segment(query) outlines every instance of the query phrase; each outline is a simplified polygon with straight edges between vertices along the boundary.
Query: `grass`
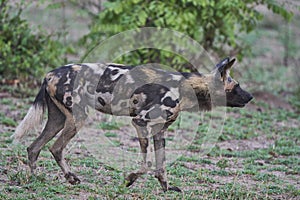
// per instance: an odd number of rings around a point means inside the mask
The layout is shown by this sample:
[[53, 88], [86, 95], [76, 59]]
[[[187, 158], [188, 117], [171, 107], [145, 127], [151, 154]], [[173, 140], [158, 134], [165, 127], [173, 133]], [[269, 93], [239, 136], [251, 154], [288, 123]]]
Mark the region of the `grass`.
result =
[[[121, 170], [110, 167], [87, 152], [87, 148], [82, 148], [80, 152], [74, 155], [71, 151], [67, 157], [73, 170], [81, 178], [82, 183], [74, 186], [66, 183], [60, 170], [49, 152], [45, 148], [41, 153], [38, 163], [37, 175], [31, 175], [26, 165], [27, 161], [26, 146], [13, 146], [9, 137], [13, 132], [13, 127], [1, 134], [0, 168], [1, 174], [0, 199], [104, 199], [159, 199], [163, 198], [168, 199], [215, 199], [262, 199], [285, 198], [296, 199], [300, 197], [299, 185], [295, 185], [300, 176], [300, 163], [299, 132], [298, 128], [289, 128], [289, 122], [295, 120], [299, 120], [299, 116], [291, 112], [273, 109], [262, 112], [254, 110], [227, 109], [228, 117], [224, 125], [223, 132], [212, 151], [207, 155], [190, 154], [201, 148], [201, 142], [196, 139], [191, 145], [194, 149], [190, 149], [189, 155], [183, 155], [174, 162], [167, 165], [168, 176], [171, 185], [175, 185], [183, 189], [184, 193], [169, 192], [163, 193], [156, 179], [150, 174], [144, 176], [140, 179], [130, 188], [124, 186], [124, 177], [132, 170], [127, 167]], [[115, 122], [100, 123], [99, 128], [105, 129], [104, 136], [113, 139], [118, 139], [123, 127]], [[269, 141], [270, 145], [254, 148], [250, 145], [260, 138]], [[2, 99], [6, 108], [15, 107], [16, 102], [12, 103], [6, 99]], [[1, 126], [12, 127], [5, 120], [13, 116], [6, 117], [1, 116]], [[246, 145], [240, 150], [234, 147], [243, 141]], [[233, 145], [228, 150], [222, 145], [228, 142]], [[120, 146], [119, 140], [113, 140], [115, 146]], [[29, 107], [25, 104], [24, 109], [20, 105], [21, 112]], [[205, 126], [199, 130], [208, 130]], [[231, 115], [240, 117], [234, 119]], [[212, 117], [208, 115], [203, 117]]]
[[[114, 121], [112, 122], [101, 122], [97, 127], [102, 129], [105, 130], [116, 130], [120, 129], [120, 125], [116, 122]], [[109, 137], [113, 137], [111, 136], [106, 136]]]

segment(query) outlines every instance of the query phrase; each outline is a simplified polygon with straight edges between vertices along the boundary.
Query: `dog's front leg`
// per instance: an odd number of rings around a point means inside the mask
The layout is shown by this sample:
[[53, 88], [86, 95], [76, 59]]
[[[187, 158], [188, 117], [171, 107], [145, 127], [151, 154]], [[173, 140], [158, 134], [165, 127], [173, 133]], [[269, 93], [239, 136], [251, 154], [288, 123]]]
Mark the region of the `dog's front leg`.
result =
[[147, 154], [148, 150], [147, 149], [149, 146], [149, 136], [147, 128], [147, 126], [142, 126], [141, 122], [138, 120], [134, 119], [133, 118], [132, 123], [135, 128], [136, 129], [140, 145], [142, 156], [143, 159], [142, 162], [141, 166], [139, 170], [128, 175], [126, 178], [127, 183], [126, 184], [127, 187], [133, 184], [137, 179], [148, 171], [150, 166], [148, 166], [147, 161]]
[[174, 186], [173, 187], [168, 185], [166, 172], [165, 161], [166, 163], [165, 150], [165, 143], [164, 130], [166, 129], [163, 129], [159, 131], [154, 135], [153, 134], [154, 145], [155, 155], [156, 165], [155, 176], [158, 180], [164, 191], [171, 190], [178, 191], [176, 192], [181, 192], [181, 191], [178, 187]]

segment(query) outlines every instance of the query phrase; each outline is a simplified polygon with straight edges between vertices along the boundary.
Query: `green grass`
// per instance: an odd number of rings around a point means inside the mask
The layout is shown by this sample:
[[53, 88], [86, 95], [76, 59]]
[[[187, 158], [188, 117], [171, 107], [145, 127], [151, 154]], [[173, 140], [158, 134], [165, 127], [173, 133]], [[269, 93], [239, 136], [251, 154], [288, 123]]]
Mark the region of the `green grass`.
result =
[[[125, 181], [124, 177], [132, 171], [132, 167], [126, 167], [120, 170], [109, 166], [93, 155], [88, 153], [88, 145], [85, 149], [83, 142], [79, 155], [68, 151], [67, 159], [70, 163], [74, 172], [81, 178], [81, 184], [73, 186], [66, 182], [58, 166], [47, 148], [42, 149], [38, 163], [37, 174], [32, 175], [26, 165], [27, 161], [26, 145], [13, 146], [9, 137], [13, 132], [13, 128], [8, 129], [0, 135], [0, 175], [0, 179], [2, 183], [0, 187], [0, 199], [7, 199], [104, 199], [130, 199], [134, 198], [151, 199], [200, 199], [247, 199], [300, 198], [299, 187], [295, 184], [300, 175], [300, 153], [299, 142], [300, 131], [295, 127], [288, 127], [291, 121], [299, 120], [299, 116], [292, 112], [276, 109], [267, 109], [263, 112], [253, 110], [227, 109], [227, 118], [223, 128], [223, 132], [212, 151], [203, 156], [198, 153], [203, 141], [201, 137], [195, 139], [187, 150], [194, 155], [183, 155], [171, 164], [167, 165], [168, 176], [170, 184], [180, 187], [185, 193], [168, 192], [163, 193], [158, 182], [151, 174], [145, 175], [139, 179], [129, 188], [124, 186]], [[122, 130], [122, 124], [113, 121], [99, 123], [97, 128], [107, 130], [104, 134], [113, 144], [116, 148], [123, 145], [119, 139], [119, 135]], [[240, 150], [233, 147], [228, 150], [221, 145], [225, 142], [246, 142], [250, 145], [261, 138], [269, 141], [269, 145], [255, 148], [249, 147]], [[0, 114], [1, 124], [6, 127], [15, 127], [15, 124], [5, 123], [5, 118], [13, 118]], [[26, 113], [29, 101], [23, 105], [17, 105], [21, 113]], [[207, 131], [208, 126], [203, 122], [198, 129], [199, 133]], [[8, 108], [16, 106], [4, 98], [3, 103]], [[129, 152], [139, 152], [138, 148], [124, 146]], [[187, 123], [184, 119], [180, 124], [188, 129]], [[210, 119], [211, 115], [205, 114], [203, 121]], [[257, 103], [265, 109], [268, 105]], [[240, 116], [235, 118], [230, 116]]]
[[13, 119], [8, 117], [0, 117], [0, 120], [3, 125], [14, 127], [17, 126], [17, 122]]
[[101, 122], [97, 127], [102, 129], [105, 130], [116, 130], [120, 129], [120, 124], [116, 123], [118, 122], [112, 121], [114, 122]]
[[108, 132], [104, 134], [106, 137], [117, 137], [118, 136], [117, 133], [112, 132]]

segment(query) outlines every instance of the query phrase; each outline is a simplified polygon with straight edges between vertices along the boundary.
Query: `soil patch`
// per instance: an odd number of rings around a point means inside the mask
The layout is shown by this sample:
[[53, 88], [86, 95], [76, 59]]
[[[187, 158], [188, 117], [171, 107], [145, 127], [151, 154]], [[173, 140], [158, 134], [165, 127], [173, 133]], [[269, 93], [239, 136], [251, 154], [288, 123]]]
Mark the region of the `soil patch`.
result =
[[[284, 109], [290, 111], [294, 110], [293, 109], [291, 105], [287, 102], [281, 98], [277, 96], [276, 96], [271, 93], [267, 91], [257, 91], [252, 93], [253, 97], [254, 95], [255, 101], [260, 101], [265, 103], [269, 105], [270, 108]], [[257, 106], [252, 103], [253, 104], [249, 104], [250, 109], [251, 108], [253, 108], [256, 110], [261, 109], [261, 108]]]

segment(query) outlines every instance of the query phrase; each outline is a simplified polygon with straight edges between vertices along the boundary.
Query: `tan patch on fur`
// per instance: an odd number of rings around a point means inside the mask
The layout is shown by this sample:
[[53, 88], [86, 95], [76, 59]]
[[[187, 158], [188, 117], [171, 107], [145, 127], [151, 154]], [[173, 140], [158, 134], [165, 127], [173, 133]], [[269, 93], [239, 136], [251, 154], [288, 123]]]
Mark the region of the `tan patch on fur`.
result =
[[224, 88], [225, 91], [228, 91], [226, 90], [230, 91], [234, 88], [237, 83], [236, 81], [232, 80], [232, 82], [225, 81]]
[[182, 86], [186, 87], [190, 87], [190, 85], [193, 89], [197, 89], [205, 91], [208, 90], [208, 86], [211, 81], [212, 77], [212, 76], [193, 76], [189, 78], [184, 81], [184, 85]]
[[161, 75], [156, 72], [155, 70], [147, 68], [142, 67], [138, 70], [141, 70], [147, 77], [147, 81], [152, 82], [162, 81], [162, 79]]
[[225, 90], [229, 90], [230, 91], [234, 88], [235, 84], [234, 82], [229, 82], [231, 83], [225, 82], [224, 89]]
[[125, 67], [125, 65], [117, 63], [106, 63], [108, 66], [111, 65], [119, 67]]
[[186, 95], [183, 96], [180, 102], [180, 110], [186, 110], [190, 109], [194, 107], [195, 103], [197, 103], [197, 98], [195, 92], [195, 90], [207, 91], [208, 94], [209, 92], [209, 84], [211, 81], [213, 77], [214, 76], [208, 75], [206, 76], [193, 76], [185, 80], [182, 85], [184, 90], [185, 90]]
[[51, 95], [49, 96], [54, 96], [56, 92], [56, 84], [58, 83], [59, 79], [59, 78], [52, 73], [48, 73], [46, 76], [46, 79], [48, 83], [47, 84], [47, 92]]
[[80, 71], [82, 67], [78, 65], [73, 65], [72, 68], [74, 71]]

